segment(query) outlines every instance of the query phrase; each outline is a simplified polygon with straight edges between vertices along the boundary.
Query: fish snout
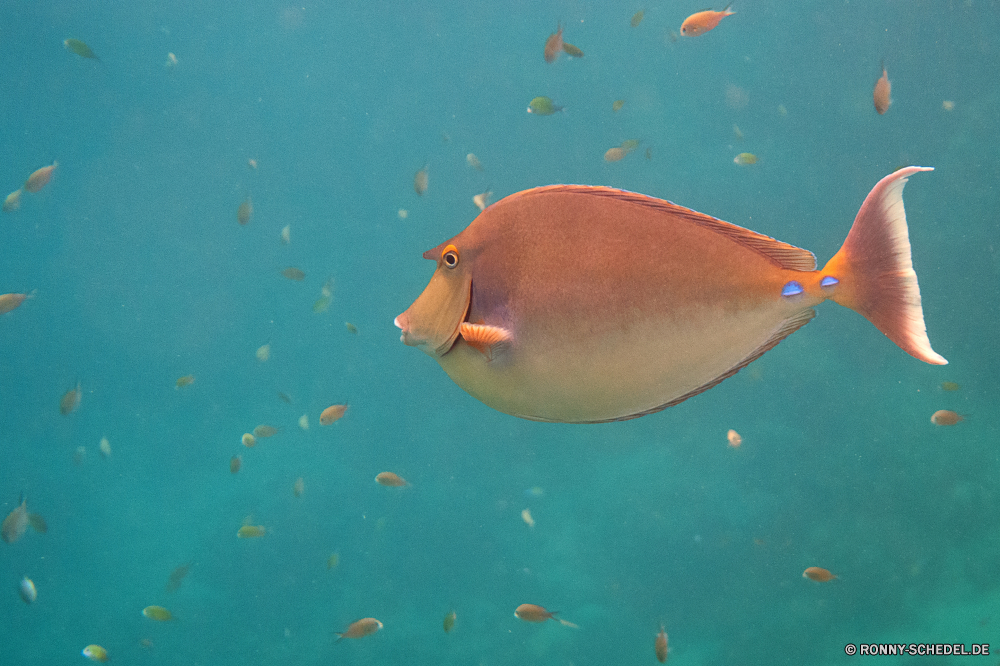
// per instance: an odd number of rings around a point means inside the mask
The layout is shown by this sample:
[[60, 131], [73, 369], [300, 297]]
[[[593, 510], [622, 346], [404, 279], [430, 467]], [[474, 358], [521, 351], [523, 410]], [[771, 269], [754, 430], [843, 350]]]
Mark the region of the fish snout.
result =
[[394, 319], [394, 325], [403, 331], [399, 340], [408, 346], [419, 346], [422, 341], [416, 338], [409, 329], [409, 319], [405, 311]]

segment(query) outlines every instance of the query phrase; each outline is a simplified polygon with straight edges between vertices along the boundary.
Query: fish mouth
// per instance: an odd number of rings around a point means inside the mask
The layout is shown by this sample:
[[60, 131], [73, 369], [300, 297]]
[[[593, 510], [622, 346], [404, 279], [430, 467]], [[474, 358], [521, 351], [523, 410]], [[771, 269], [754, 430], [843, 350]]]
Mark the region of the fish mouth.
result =
[[394, 318], [394, 325], [402, 331], [400, 338], [401, 342], [408, 346], [419, 346], [424, 342], [416, 338], [408, 329], [408, 319], [405, 312]]

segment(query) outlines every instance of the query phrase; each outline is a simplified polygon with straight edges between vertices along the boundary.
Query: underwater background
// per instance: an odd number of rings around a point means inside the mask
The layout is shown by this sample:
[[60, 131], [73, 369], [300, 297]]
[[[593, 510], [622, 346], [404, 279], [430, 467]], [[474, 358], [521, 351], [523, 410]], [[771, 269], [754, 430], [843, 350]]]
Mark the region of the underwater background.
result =
[[[58, 161], [50, 183], [0, 218], [0, 293], [35, 293], [0, 322], [0, 514], [7, 516], [23, 497], [49, 528], [0, 545], [0, 617], [5, 665], [71, 664], [87, 644], [101, 644], [117, 664], [654, 664], [653, 640], [662, 625], [670, 636], [670, 664], [842, 664], [852, 643], [1000, 643], [1000, 461], [998, 457], [998, 137], [1000, 5], [997, 1], [741, 2], [711, 33], [675, 39], [681, 23], [702, 2], [181, 2], [6, 2], [0, 8], [1, 193], [16, 190], [35, 169]], [[495, 412], [465, 393], [425, 354], [401, 344], [392, 320], [420, 294], [433, 270], [421, 253], [460, 232], [479, 213], [471, 197], [490, 189], [494, 199], [552, 182], [608, 185], [660, 197], [814, 251], [821, 265], [838, 250], [864, 197], [880, 178], [908, 163], [936, 168], [911, 178], [904, 196], [930, 340], [951, 365], [927, 366], [902, 352], [860, 315], [828, 302], [813, 322], [720, 386], [658, 414], [610, 425], [537, 424]], [[585, 56], [545, 63], [542, 46], [558, 25]], [[520, 603], [538, 603], [581, 628], [521, 622], [512, 613]], [[869, 663], [996, 663], [998, 657], [863, 657]], [[350, 622], [366, 616], [385, 623], [375, 636], [334, 643]], [[894, 104], [878, 116], [871, 95], [885, 62]], [[525, 112], [534, 97], [547, 96], [566, 109], [547, 117]], [[604, 152], [630, 138], [642, 143], [618, 163], [603, 160]], [[262, 423], [281, 430], [245, 448], [240, 436]], [[412, 485], [387, 489], [372, 480], [379, 471], [395, 471]], [[938, 409], [956, 410], [966, 420], [948, 428], [929, 422]], [[83, 39], [100, 59], [82, 58], [62, 46], [67, 38]], [[839, 578], [823, 584], [802, 578], [807, 566], [826, 567]], [[152, 604], [168, 607], [177, 620], [160, 624], [141, 615]], [[80, 382], [80, 407], [63, 416], [59, 399]], [[17, 594], [22, 575], [34, 580], [39, 598], [29, 606]], [[343, 420], [320, 427], [322, 409], [347, 403]], [[259, 539], [236, 538], [244, 519], [267, 530]], [[164, 589], [173, 570], [191, 566], [175, 592]], [[418, 197], [412, 181], [426, 165], [429, 189]], [[238, 225], [237, 207], [250, 197], [254, 215]], [[743, 151], [757, 155], [756, 165], [733, 164]], [[317, 307], [325, 284], [333, 290], [329, 308]], [[291, 265], [306, 273], [300, 282], [281, 275]], [[744, 438], [738, 449], [726, 443], [729, 428]], [[458, 617], [450, 634], [441, 625], [450, 610]]]

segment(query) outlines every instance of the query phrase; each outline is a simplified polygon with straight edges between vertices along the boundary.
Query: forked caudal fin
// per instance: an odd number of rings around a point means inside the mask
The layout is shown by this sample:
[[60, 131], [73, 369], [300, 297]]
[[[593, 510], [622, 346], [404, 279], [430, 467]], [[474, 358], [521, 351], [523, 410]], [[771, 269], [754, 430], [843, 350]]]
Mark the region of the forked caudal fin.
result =
[[927, 363], [943, 365], [948, 361], [933, 351], [926, 332], [917, 277], [913, 269], [902, 192], [909, 176], [932, 168], [912, 166], [900, 169], [879, 181], [866, 198], [842, 247], [823, 269], [823, 288], [828, 289], [832, 300], [863, 315], [904, 351]]

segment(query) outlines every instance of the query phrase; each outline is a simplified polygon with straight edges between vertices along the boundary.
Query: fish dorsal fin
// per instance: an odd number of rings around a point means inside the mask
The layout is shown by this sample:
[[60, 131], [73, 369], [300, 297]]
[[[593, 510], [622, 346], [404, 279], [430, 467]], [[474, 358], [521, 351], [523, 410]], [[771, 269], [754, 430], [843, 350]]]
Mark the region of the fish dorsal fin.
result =
[[587, 423], [602, 423], [629, 420], [664, 410], [712, 388], [733, 375], [774, 347], [786, 337], [803, 326], [815, 317], [815, 311], [809, 308], [783, 321], [764, 343], [732, 367], [703, 385], [696, 388], [666, 403], [638, 413], [616, 418], [584, 422]]
[[781, 268], [800, 271], [810, 271], [816, 268], [816, 257], [809, 251], [736, 225], [664, 200], [624, 190], [600, 186], [568, 185], [553, 185], [528, 190], [509, 197], [531, 196], [548, 192], [561, 192], [612, 198], [645, 207], [657, 211], [667, 213], [688, 222], [722, 235], [764, 256]]

